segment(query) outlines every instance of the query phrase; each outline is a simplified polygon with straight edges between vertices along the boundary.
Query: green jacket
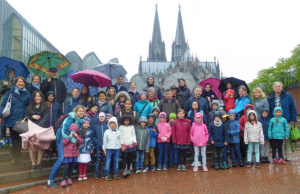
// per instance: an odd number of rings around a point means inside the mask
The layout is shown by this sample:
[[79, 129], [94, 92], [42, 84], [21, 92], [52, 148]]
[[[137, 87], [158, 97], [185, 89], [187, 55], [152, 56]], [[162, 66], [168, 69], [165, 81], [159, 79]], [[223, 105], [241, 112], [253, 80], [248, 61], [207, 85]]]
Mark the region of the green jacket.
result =
[[289, 138], [289, 128], [287, 120], [283, 117], [282, 116], [278, 117], [277, 116], [278, 122], [277, 122], [275, 113], [277, 110], [281, 110], [283, 115], [283, 112], [281, 108], [282, 107], [276, 107], [273, 112], [274, 117], [270, 120], [270, 122], [268, 130], [268, 138], [271, 139], [282, 139]]
[[136, 134], [137, 144], [137, 149], [140, 150], [146, 150], [144, 151], [149, 152], [150, 142], [150, 133], [148, 129], [148, 127], [146, 127], [142, 128], [141, 126], [137, 126], [135, 130]]

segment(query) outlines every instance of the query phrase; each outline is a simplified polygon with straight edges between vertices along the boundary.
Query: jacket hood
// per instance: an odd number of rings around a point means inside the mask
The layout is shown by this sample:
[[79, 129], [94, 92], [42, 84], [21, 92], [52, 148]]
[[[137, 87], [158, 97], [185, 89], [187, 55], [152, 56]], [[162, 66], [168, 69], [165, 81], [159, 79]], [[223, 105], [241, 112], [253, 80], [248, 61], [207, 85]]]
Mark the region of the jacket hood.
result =
[[251, 104], [249, 104], [245, 106], [244, 111], [244, 115], [248, 115], [246, 113], [247, 111], [248, 106], [249, 107], [253, 108], [251, 109], [254, 110], [254, 106]]
[[[275, 96], [275, 92], [272, 92], [269, 97], [272, 98], [276, 97]], [[283, 95], [287, 92], [283, 89], [281, 93], [281, 95]]]
[[282, 114], [281, 117], [283, 115], [283, 111], [281, 107], [275, 107], [273, 111], [274, 118], [275, 117], [277, 116], [275, 114], [277, 110], [281, 110]]
[[148, 117], [142, 116], [141, 116], [139, 120], [139, 123], [144, 122], [148, 123], [147, 118]]
[[78, 128], [77, 124], [73, 123], [72, 123], [69, 128], [69, 131], [74, 131], [78, 132], [79, 131]]
[[236, 114], [236, 111], [234, 109], [230, 109], [228, 113], [228, 115], [232, 114]]
[[70, 115], [68, 116], [74, 119], [75, 119], [75, 114], [72, 110], [68, 115]]
[[[147, 85], [150, 86], [154, 86], [155, 82], [155, 78], [153, 76], [149, 76], [148, 78], [147, 76]], [[150, 78], [153, 78], [153, 84], [149, 84], [149, 82], [148, 82]]]
[[[161, 112], [159, 115], [159, 119], [164, 116], [165, 120], [164, 123], [166, 123], [167, 118], [167, 114], [165, 112]], [[160, 123], [160, 120], [159, 121]]]
[[115, 117], [111, 117], [108, 122], [108, 126], [110, 129], [109, 125], [112, 121], [113, 122], [115, 123], [117, 127], [116, 127], [118, 130], [118, 125], [117, 118]]
[[196, 121], [196, 118], [199, 117], [201, 118], [201, 123], [200, 124], [203, 124], [203, 114], [199, 112], [197, 112], [194, 116], [194, 123], [192, 124], [198, 124]]
[[48, 97], [51, 93], [52, 94], [54, 95], [54, 99], [55, 101], [55, 97], [56, 97], [54, 92], [53, 91], [49, 91], [46, 96], [46, 101], [48, 101]]
[[255, 111], [254, 110], [250, 110], [248, 114], [249, 116], [250, 113], [254, 113], [257, 118], [257, 115]]
[[228, 89], [226, 92], [226, 94], [231, 93], [234, 95], [235, 95], [235, 91], [231, 89]]
[[153, 107], [152, 113], [154, 110], [157, 110], [159, 113], [160, 111], [159, 107]]
[[125, 96], [126, 99], [124, 100], [131, 100], [131, 99], [128, 93], [124, 91], [120, 91], [120, 93], [119, 91], [115, 97], [114, 101], [117, 102], [119, 101], [120, 97]]
[[150, 118], [154, 118], [154, 124], [156, 120], [156, 118], [155, 114], [151, 113], [148, 115], [148, 120]]

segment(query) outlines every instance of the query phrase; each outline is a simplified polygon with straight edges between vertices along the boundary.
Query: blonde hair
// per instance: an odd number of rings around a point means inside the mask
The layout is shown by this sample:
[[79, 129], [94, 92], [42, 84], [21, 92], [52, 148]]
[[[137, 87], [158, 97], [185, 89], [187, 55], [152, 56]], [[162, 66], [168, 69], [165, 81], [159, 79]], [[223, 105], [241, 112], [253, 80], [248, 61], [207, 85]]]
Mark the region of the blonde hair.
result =
[[80, 105], [76, 105], [78, 106], [74, 107], [73, 111], [75, 114], [75, 116], [77, 116], [76, 113], [81, 109], [85, 110], [83, 111], [86, 112], [84, 106]]
[[254, 92], [256, 91], [260, 93], [262, 95], [259, 97], [264, 98], [266, 98], [266, 96], [262, 89], [259, 87], [257, 87], [252, 90], [252, 95], [253, 99], [255, 99]]

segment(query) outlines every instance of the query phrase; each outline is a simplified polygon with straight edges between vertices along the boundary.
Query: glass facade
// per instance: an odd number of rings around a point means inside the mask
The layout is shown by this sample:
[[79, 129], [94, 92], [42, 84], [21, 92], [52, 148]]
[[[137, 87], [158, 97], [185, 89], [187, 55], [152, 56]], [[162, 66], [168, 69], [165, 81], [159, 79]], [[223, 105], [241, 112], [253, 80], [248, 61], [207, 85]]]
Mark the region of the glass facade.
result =
[[4, 0], [0, 0], [0, 56], [5, 56], [17, 60], [22, 61], [26, 66], [29, 58], [32, 54], [33, 55], [42, 51], [46, 51], [60, 52], [48, 41], [32, 26], [12, 7]]

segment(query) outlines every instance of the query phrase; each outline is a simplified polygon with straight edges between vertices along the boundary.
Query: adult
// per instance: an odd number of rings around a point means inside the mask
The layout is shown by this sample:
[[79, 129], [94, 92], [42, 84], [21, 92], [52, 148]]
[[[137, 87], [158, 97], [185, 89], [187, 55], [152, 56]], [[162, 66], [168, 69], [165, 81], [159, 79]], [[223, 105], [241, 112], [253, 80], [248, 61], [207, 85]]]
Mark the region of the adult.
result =
[[116, 94], [116, 89], [113, 87], [109, 87], [106, 93], [108, 102], [112, 105], [110, 106], [114, 106], [114, 101]]
[[[32, 121], [34, 123], [41, 127], [46, 127], [48, 120], [48, 113], [47, 109], [48, 109], [47, 105], [44, 100], [44, 96], [40, 90], [37, 90], [33, 92], [31, 97], [31, 101], [25, 112], [25, 117]], [[36, 144], [31, 146], [31, 143], [28, 149], [29, 149], [30, 157], [32, 165], [32, 170], [41, 170], [41, 164], [43, 156], [44, 150], [41, 145]], [[35, 132], [34, 131], [39, 130], [37, 129], [29, 128], [29, 131]], [[38, 153], [38, 158], [36, 161], [36, 153]], [[36, 137], [37, 140], [39, 140], [39, 137]], [[50, 147], [50, 142], [49, 145]]]
[[253, 89], [252, 94], [253, 99], [252, 103], [254, 107], [255, 112], [256, 110], [257, 120], [259, 120], [262, 116], [262, 112], [266, 110], [269, 112], [269, 104], [265, 94], [261, 88], [259, 87], [257, 87]]
[[136, 87], [136, 83], [134, 82], [130, 82], [130, 88], [128, 92], [131, 97], [131, 100], [133, 105], [137, 102], [139, 101], [139, 92], [137, 92]]
[[139, 116], [136, 111], [135, 112], [132, 108], [132, 101], [130, 100], [126, 100], [125, 102], [125, 106], [124, 108], [117, 116], [118, 123], [122, 123], [122, 119], [125, 117], [129, 117], [131, 121], [130, 123], [135, 126], [137, 126], [139, 120]]
[[171, 113], [177, 113], [177, 110], [182, 107], [180, 107], [180, 103], [173, 97], [173, 93], [172, 93], [171, 89], [167, 89], [165, 92], [165, 96], [161, 101], [159, 105], [159, 108], [161, 112], [165, 112], [167, 117], [167, 121], [169, 121], [170, 112]]
[[156, 93], [156, 89], [154, 87], [150, 87], [150, 89], [149, 87], [147, 91], [148, 93], [148, 99], [149, 103], [153, 106], [151, 107], [159, 107], [160, 100], [157, 98]]
[[202, 96], [206, 98], [209, 104], [209, 107], [211, 107], [212, 103], [213, 100], [217, 100], [218, 98], [214, 92], [211, 87], [211, 84], [210, 83], [206, 83], [204, 89], [202, 93]]
[[[283, 84], [280, 82], [275, 82], [273, 85], [273, 90], [274, 90], [271, 94], [268, 99], [270, 111], [270, 114], [273, 115], [274, 108], [277, 107], [281, 107], [283, 111], [283, 115], [282, 116], [286, 119], [290, 126], [291, 125], [295, 124], [296, 121], [297, 123], [297, 112], [296, 108], [295, 103], [291, 95], [283, 89]], [[284, 159], [288, 161], [291, 160], [291, 147], [289, 144], [289, 140], [284, 140], [283, 145], [283, 149]]]
[[195, 99], [196, 100], [199, 102], [200, 110], [204, 111], [203, 112], [203, 114], [207, 119], [208, 115], [209, 108], [208, 101], [207, 102], [206, 98], [202, 97], [202, 87], [200, 86], [196, 86], [194, 90], [194, 95], [189, 98], [186, 102], [185, 107], [184, 109], [186, 113], [190, 110], [192, 109], [192, 103]]
[[96, 103], [98, 106], [98, 113], [103, 112], [106, 114], [108, 114], [113, 115], [113, 111], [112, 106], [107, 100], [106, 93], [104, 91], [100, 91], [98, 94], [98, 101]]
[[127, 92], [127, 88], [123, 85], [124, 83], [124, 78], [122, 75], [118, 76], [117, 81], [118, 82], [114, 85], [111, 86], [114, 88], [115, 88], [116, 92], [117, 93], [121, 91], [123, 91]]
[[39, 90], [40, 90], [41, 82], [41, 77], [38, 75], [34, 75], [32, 78], [32, 83], [27, 87], [28, 91], [32, 94], [34, 91]]
[[89, 87], [85, 85], [84, 85], [81, 90], [80, 95], [80, 99], [82, 100], [83, 104], [86, 108], [87, 109], [88, 109], [92, 106], [93, 102], [93, 97], [90, 96], [90, 94]]
[[162, 92], [160, 88], [158, 86], [154, 85], [155, 81], [154, 83], [154, 78], [155, 77], [151, 76], [147, 78], [147, 87], [143, 88], [143, 91], [147, 92], [147, 91], [150, 87], [154, 87], [156, 91], [156, 95], [159, 100], [161, 100], [163, 97]]
[[176, 99], [180, 105], [180, 108], [183, 107], [181, 96], [179, 92], [179, 88], [174, 85], [172, 86], [170, 87], [172, 88], [170, 88], [174, 99]]
[[247, 88], [243, 85], [241, 85], [238, 89], [239, 98], [235, 100], [235, 105], [234, 109], [238, 117], [238, 120], [243, 114], [244, 116], [244, 109], [246, 105], [250, 104], [250, 98], [248, 97]]
[[30, 94], [26, 88], [25, 89], [26, 83], [26, 82], [24, 78], [20, 76], [14, 79], [15, 86], [6, 93], [1, 104], [0, 109], [0, 123], [2, 123], [3, 117], [2, 118], [2, 113], [6, 105], [10, 95], [12, 96], [11, 100], [11, 104], [10, 115], [5, 119], [6, 121], [6, 127], [10, 129], [9, 130], [10, 136], [12, 140], [12, 146], [10, 151], [13, 159], [12, 158], [12, 163], [16, 163], [18, 162], [20, 158], [21, 144], [21, 139], [18, 133], [11, 129], [15, 126], [16, 122], [23, 119], [25, 114], [26, 109], [30, 102]]
[[67, 94], [67, 89], [64, 83], [61, 79], [58, 78], [58, 69], [56, 68], [51, 68], [50, 71], [50, 76], [48, 79], [44, 79], [41, 84], [41, 90], [43, 93], [45, 97], [49, 91], [53, 91], [54, 92], [56, 97], [55, 100], [62, 105], [66, 98]]
[[133, 110], [137, 112], [139, 116], [140, 117], [144, 116], [146, 117], [151, 113], [152, 113], [153, 108], [149, 102], [148, 103], [147, 97], [147, 93], [143, 91], [140, 94], [140, 98], [139, 102], [135, 103]]
[[62, 136], [65, 135], [69, 136], [70, 135], [69, 128], [74, 122], [80, 130], [81, 129], [84, 116], [86, 115], [85, 110], [85, 108], [81, 105], [79, 105], [75, 107], [73, 111], [69, 113], [67, 118], [63, 121], [62, 126], [57, 132], [56, 135], [56, 141], [58, 154], [58, 158], [57, 160], [52, 167], [52, 169], [49, 176], [48, 185], [50, 187], [58, 187], [55, 183], [55, 178], [63, 162], [64, 156], [63, 150], [64, 150], [63, 144], [62, 141]]
[[64, 109], [64, 113], [67, 114], [73, 110], [77, 105], [82, 105], [84, 106], [83, 100], [80, 97], [80, 93], [78, 88], [73, 88], [72, 92], [72, 96], [68, 98], [67, 99], [65, 103]]
[[186, 85], [186, 83], [185, 79], [181, 78], [178, 80], [179, 88], [179, 93], [181, 97], [182, 102], [182, 106], [185, 107], [187, 101], [190, 97], [191, 93], [189, 89]]

